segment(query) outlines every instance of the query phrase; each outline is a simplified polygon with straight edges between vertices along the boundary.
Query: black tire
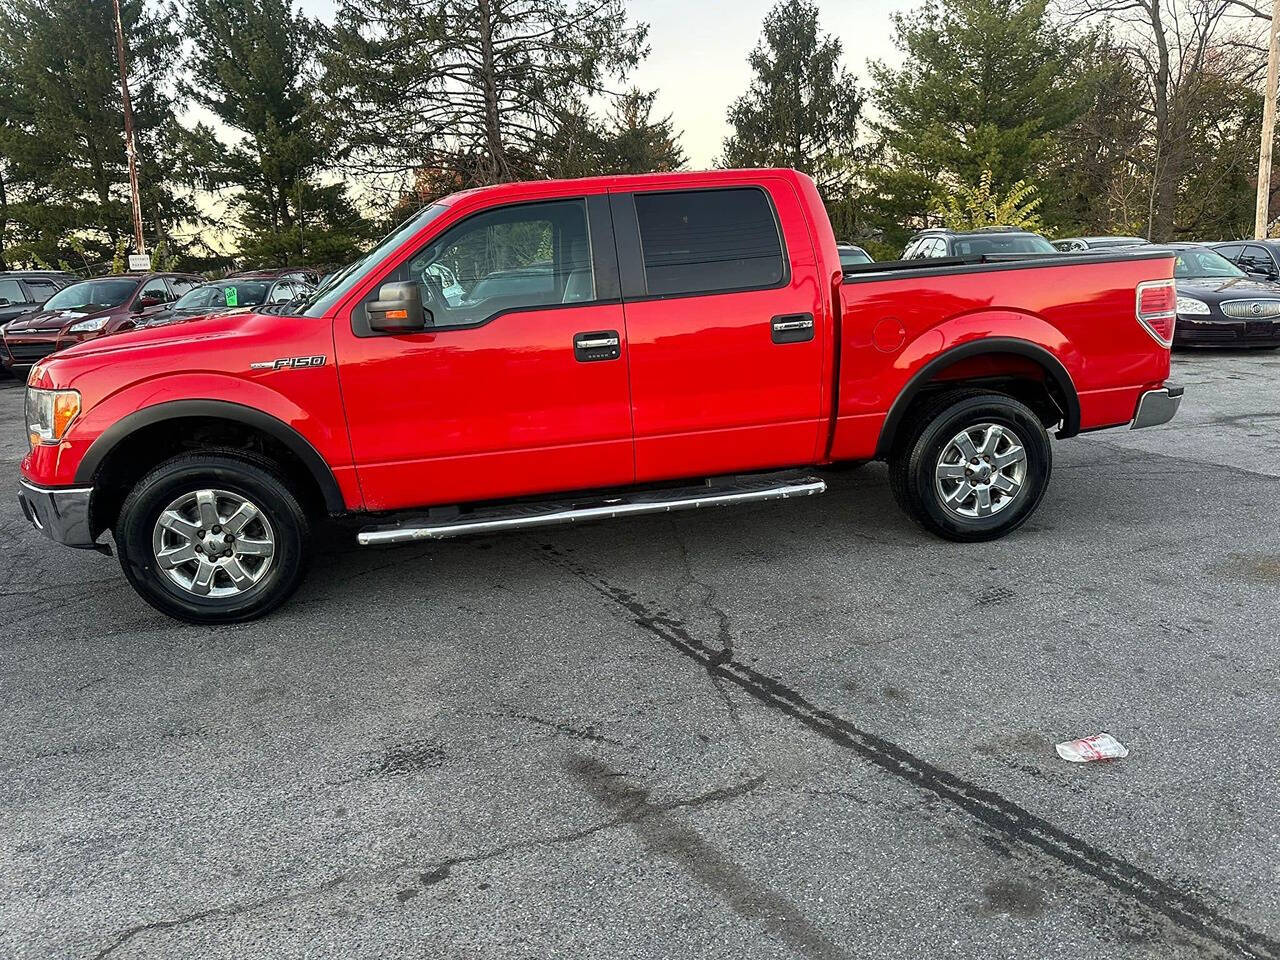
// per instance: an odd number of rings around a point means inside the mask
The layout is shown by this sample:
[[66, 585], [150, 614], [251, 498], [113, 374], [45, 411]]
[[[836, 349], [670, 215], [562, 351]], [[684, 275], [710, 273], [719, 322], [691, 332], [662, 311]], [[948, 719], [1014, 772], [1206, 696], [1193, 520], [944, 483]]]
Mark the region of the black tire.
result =
[[[242, 622], [265, 615], [283, 603], [300, 584], [310, 558], [311, 525], [307, 513], [291, 491], [272, 460], [244, 451], [216, 449], [174, 457], [153, 469], [140, 480], [126, 497], [113, 529], [121, 567], [132, 586], [151, 605], [170, 616], [188, 622], [206, 624]], [[269, 524], [275, 550], [260, 580], [238, 594], [222, 597], [198, 596], [173, 582], [164, 574], [156, 560], [152, 539], [160, 514], [181, 497], [202, 489], [217, 489], [250, 500]], [[225, 574], [217, 574], [224, 587], [230, 584]]]
[[[916, 409], [903, 428], [890, 459], [890, 487], [895, 499], [908, 515], [930, 532], [949, 540], [964, 542], [988, 541], [1005, 536], [1026, 521], [1037, 508], [1047, 488], [1052, 466], [1052, 449], [1046, 429], [1031, 409], [1008, 395], [975, 389], [957, 389], [934, 396]], [[1026, 454], [1020, 489], [1006, 503], [1003, 493], [987, 493], [991, 503], [998, 501], [1005, 504], [986, 516], [964, 516], [946, 505], [935, 478], [943, 454], [962, 431], [984, 424], [996, 424], [1015, 435]]]

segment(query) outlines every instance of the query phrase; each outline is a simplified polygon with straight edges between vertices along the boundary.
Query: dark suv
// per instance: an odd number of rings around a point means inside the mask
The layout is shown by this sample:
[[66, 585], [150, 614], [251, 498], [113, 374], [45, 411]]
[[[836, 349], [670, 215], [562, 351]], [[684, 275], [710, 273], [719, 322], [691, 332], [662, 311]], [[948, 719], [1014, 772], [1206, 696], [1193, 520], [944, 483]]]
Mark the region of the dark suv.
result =
[[71, 284], [56, 292], [39, 311], [9, 322], [3, 329], [3, 353], [0, 360], [7, 369], [30, 366], [57, 350], [75, 343], [135, 327], [142, 321], [202, 282], [198, 276], [170, 273], [138, 273], [100, 277]]
[[1238, 267], [1252, 279], [1264, 281], [1280, 281], [1280, 240], [1255, 240], [1215, 243], [1207, 245], [1220, 255]]
[[75, 282], [77, 278], [71, 274], [58, 271], [31, 270], [27, 271], [0, 271], [0, 325], [21, 315], [35, 311], [63, 287]]
[[919, 232], [908, 243], [902, 255], [902, 260], [954, 257], [968, 257], [995, 254], [1023, 254], [1034, 253], [1053, 254], [1058, 252], [1046, 239], [1038, 234], [1017, 228], [995, 226], [966, 231], [955, 231], [947, 229], [931, 229]]

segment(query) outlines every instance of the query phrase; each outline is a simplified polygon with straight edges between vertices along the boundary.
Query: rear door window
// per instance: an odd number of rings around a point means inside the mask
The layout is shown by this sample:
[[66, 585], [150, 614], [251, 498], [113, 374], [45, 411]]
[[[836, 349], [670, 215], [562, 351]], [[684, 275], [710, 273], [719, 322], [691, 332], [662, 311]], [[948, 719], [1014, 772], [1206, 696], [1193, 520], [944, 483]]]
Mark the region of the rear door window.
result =
[[24, 282], [32, 303], [42, 304], [54, 295], [59, 288], [58, 284], [50, 280], [29, 278]]
[[766, 194], [756, 187], [641, 194], [634, 195], [647, 292], [651, 297], [767, 288], [780, 285], [787, 275], [778, 223]]

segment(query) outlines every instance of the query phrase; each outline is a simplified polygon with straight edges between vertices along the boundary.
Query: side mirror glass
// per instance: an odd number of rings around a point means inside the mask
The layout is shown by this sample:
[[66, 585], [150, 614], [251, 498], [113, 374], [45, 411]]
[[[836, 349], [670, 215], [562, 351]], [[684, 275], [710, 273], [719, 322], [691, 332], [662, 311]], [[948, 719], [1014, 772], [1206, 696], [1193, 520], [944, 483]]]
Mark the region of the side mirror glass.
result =
[[385, 333], [408, 333], [422, 331], [431, 324], [432, 318], [422, 305], [421, 288], [415, 281], [385, 283], [379, 288], [378, 299], [369, 303], [367, 307], [369, 325], [372, 330]]

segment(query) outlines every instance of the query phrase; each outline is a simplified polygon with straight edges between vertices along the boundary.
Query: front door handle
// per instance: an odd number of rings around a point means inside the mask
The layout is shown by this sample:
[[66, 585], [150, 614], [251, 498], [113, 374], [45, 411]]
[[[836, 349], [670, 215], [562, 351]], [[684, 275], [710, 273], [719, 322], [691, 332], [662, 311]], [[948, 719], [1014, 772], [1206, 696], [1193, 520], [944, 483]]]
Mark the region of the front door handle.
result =
[[773, 317], [771, 321], [771, 331], [772, 341], [777, 344], [806, 342], [814, 340], [815, 323], [813, 314], [802, 314], [782, 315]]
[[575, 358], [580, 362], [590, 362], [614, 360], [620, 358], [620, 336], [617, 330], [578, 333], [573, 338]]

